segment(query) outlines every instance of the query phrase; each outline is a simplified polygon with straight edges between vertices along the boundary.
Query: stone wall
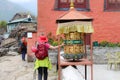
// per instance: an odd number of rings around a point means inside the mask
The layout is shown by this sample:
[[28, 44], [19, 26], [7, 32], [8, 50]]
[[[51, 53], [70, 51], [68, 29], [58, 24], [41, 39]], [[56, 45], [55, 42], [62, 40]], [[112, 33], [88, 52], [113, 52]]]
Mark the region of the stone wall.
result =
[[[106, 54], [109, 53], [114, 54], [116, 52], [120, 52], [120, 47], [93, 47], [93, 60], [94, 64], [106, 64], [107, 62]], [[56, 64], [57, 62], [57, 58], [58, 50], [49, 50], [49, 57], [53, 64]], [[87, 50], [88, 60], [90, 57], [90, 53], [89, 55], [90, 51], [88, 47]], [[63, 50], [60, 51], [63, 52]]]
[[120, 47], [93, 47], [93, 62], [96, 64], [103, 64], [107, 63], [106, 53], [107, 55], [107, 53], [111, 53], [112, 56], [115, 52], [120, 52]]
[[58, 55], [58, 50], [49, 50], [49, 59], [51, 60], [52, 64], [56, 64], [57, 62], [57, 55], [58, 57], [57, 53]]

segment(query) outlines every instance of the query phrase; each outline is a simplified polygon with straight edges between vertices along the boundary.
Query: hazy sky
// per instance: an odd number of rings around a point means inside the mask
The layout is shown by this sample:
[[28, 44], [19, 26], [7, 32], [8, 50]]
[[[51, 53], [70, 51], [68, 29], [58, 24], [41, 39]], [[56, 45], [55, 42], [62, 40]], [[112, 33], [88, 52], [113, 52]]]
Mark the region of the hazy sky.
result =
[[33, 12], [33, 14], [34, 12], [36, 16], [37, 14], [37, 0], [7, 0], [9, 1], [17, 4], [23, 7], [24, 8], [29, 10]]
[[34, 1], [36, 0], [9, 0], [9, 1], [17, 3], [24, 3]]

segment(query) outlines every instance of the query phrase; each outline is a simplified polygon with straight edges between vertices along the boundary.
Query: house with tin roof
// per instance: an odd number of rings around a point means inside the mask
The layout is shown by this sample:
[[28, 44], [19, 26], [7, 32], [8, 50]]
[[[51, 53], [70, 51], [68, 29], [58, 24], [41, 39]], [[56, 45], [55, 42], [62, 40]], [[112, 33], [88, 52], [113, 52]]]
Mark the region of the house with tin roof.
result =
[[[14, 28], [20, 27], [20, 28], [27, 28], [27, 31], [36, 31], [36, 28], [38, 27], [36, 25], [37, 22], [36, 22], [36, 18], [33, 16], [27, 13], [17, 13], [13, 16], [13, 18], [8, 22], [8, 24], [7, 24], [7, 32], [10, 33]], [[35, 26], [37, 27], [35, 28]], [[30, 29], [32, 29], [30, 30]], [[34, 28], [33, 27], [34, 27]]]

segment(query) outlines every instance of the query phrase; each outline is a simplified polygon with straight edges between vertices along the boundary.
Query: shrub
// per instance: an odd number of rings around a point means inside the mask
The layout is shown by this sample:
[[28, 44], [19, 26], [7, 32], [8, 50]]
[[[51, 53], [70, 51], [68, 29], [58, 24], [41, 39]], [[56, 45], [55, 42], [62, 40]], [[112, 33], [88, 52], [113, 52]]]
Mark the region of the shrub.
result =
[[101, 46], [105, 47], [109, 44], [108, 43], [107, 41], [103, 41], [98, 44]]
[[108, 45], [106, 46], [111, 47], [116, 47], [117, 46], [116, 43], [108, 42]]
[[51, 31], [49, 34], [48, 32], [47, 38], [48, 36], [48, 41], [51, 45], [56, 46], [60, 43], [61, 45], [63, 43], [63, 39], [64, 38], [60, 37], [60, 42], [58, 42], [58, 38], [56, 36], [52, 35]]
[[119, 43], [118, 41], [117, 46], [120, 47], [120, 42]]
[[120, 47], [120, 43], [116, 43], [104, 41], [103, 41], [99, 43], [100, 46], [105, 47]]

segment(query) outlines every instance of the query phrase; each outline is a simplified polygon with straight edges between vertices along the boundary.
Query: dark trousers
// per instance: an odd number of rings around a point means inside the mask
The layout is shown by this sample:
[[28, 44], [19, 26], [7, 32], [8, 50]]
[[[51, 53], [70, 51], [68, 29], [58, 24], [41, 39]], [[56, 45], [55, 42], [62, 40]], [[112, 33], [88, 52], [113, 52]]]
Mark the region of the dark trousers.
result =
[[25, 60], [26, 51], [22, 51], [22, 60], [26, 61]]
[[42, 80], [42, 75], [44, 75], [44, 80], [47, 80], [48, 74], [47, 67], [39, 67], [38, 70], [38, 80]]

